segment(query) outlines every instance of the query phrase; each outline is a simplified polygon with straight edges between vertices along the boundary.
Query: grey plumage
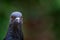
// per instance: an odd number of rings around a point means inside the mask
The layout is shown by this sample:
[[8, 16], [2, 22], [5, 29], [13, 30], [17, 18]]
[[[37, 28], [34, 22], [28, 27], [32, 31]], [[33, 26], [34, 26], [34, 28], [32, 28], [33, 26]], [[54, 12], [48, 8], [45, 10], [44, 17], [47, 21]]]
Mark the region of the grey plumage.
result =
[[[9, 23], [9, 28], [8, 28], [8, 31], [7, 34], [4, 40], [23, 40], [22, 23], [23, 21], [22, 21], [22, 18], [21, 18], [22, 14], [20, 12], [13, 12], [10, 17], [10, 23]], [[13, 17], [16, 17], [13, 19]], [[12, 21], [12, 20], [14, 20]], [[12, 17], [13, 16], [13, 17]], [[12, 18], [11, 17], [12, 17]], [[18, 19], [19, 18], [19, 19]]]

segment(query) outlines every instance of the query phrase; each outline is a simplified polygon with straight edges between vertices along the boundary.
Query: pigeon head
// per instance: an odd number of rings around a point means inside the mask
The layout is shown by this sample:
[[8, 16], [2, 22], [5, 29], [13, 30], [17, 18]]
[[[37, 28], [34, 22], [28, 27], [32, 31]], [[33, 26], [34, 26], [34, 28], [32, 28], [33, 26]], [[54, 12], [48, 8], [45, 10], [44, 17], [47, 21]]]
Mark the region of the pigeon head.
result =
[[18, 23], [23, 23], [22, 13], [20, 12], [12, 12], [11, 16], [10, 17], [10, 22], [13, 23], [13, 22]]

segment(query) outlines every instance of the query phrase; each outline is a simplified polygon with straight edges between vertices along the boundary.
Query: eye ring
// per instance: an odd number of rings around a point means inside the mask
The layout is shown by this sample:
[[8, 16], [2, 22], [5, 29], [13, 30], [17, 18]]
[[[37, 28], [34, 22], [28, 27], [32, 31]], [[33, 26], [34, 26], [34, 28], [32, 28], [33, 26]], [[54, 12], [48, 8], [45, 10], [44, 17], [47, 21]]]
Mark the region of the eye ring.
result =
[[15, 16], [11, 16], [11, 17], [13, 21], [16, 17]]

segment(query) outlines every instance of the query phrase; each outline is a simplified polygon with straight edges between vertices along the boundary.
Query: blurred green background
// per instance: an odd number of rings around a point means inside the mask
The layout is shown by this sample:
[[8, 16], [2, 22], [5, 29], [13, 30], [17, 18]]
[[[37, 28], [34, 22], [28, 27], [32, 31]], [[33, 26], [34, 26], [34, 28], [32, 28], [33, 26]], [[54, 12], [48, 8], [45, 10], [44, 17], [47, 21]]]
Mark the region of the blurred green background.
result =
[[[29, 36], [33, 39], [30, 40], [39, 40], [40, 37], [41, 38], [42, 36], [43, 39], [44, 40], [45, 40], [43, 37], [47, 37], [43, 35], [54, 35], [50, 37], [53, 37], [49, 39], [46, 38], [46, 40], [53, 40], [53, 39], [56, 40], [60, 40], [60, 0], [0, 0], [0, 40], [3, 40], [6, 34], [8, 29], [9, 21], [10, 14], [14, 11], [18, 11], [22, 12], [24, 20], [23, 31], [26, 38], [27, 34]], [[46, 33], [46, 31], [47, 31], [47, 32]], [[40, 35], [40, 36], [39, 37], [39, 35]], [[40, 39], [41, 40], [43, 40], [41, 39]]]

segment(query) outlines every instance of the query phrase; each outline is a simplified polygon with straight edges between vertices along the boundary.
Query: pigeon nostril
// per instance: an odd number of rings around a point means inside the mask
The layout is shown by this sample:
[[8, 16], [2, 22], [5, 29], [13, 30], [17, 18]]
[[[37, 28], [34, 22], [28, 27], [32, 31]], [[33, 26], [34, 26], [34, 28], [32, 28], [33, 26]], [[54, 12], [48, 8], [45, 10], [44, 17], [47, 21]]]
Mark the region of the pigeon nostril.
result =
[[18, 23], [20, 23], [20, 18], [19, 17], [14, 20]]

